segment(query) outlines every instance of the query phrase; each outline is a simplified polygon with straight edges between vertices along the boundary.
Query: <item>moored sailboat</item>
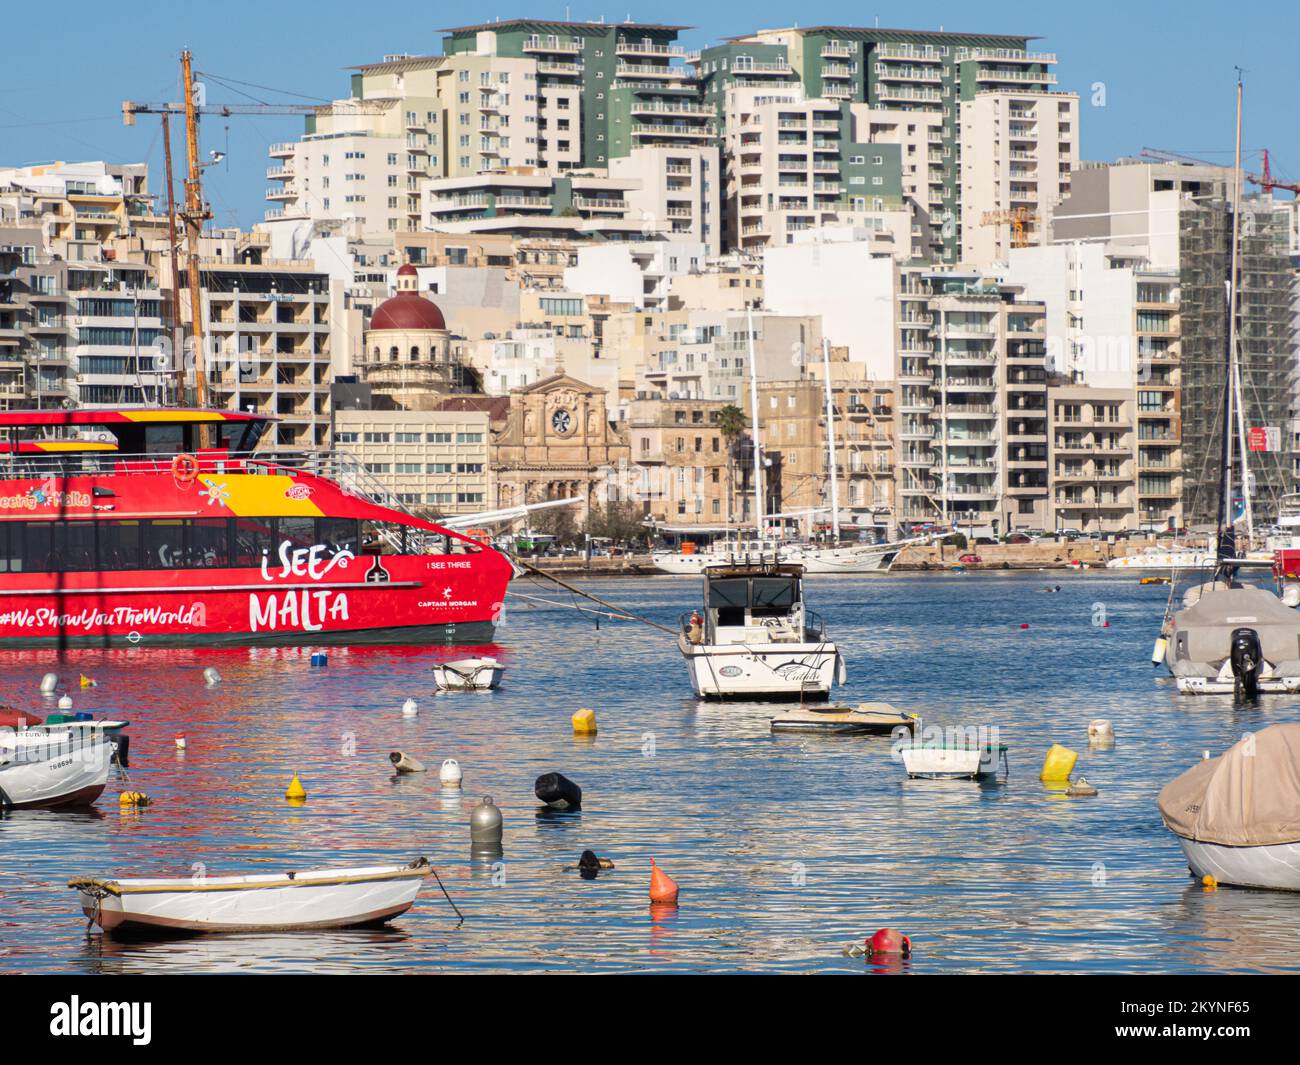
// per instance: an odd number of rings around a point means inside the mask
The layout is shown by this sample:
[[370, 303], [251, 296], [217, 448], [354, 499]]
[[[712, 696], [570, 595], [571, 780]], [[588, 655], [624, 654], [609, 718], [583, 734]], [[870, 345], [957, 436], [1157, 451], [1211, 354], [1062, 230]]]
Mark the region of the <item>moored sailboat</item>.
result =
[[[1227, 328], [1217, 531], [1213, 578], [1187, 591], [1181, 610], [1168, 610], [1153, 660], [1163, 658], [1181, 694], [1233, 694], [1239, 698], [1253, 698], [1262, 693], [1282, 693], [1300, 690], [1300, 613], [1266, 590], [1241, 583], [1237, 578], [1240, 567], [1255, 560], [1238, 556], [1233, 496], [1234, 426], [1241, 445], [1242, 481], [1247, 529], [1251, 527], [1241, 380], [1237, 352], [1241, 176], [1241, 119], [1242, 85], [1237, 81], [1237, 127], [1230, 272], [1227, 294]], [[1170, 608], [1175, 600], [1171, 589]]]

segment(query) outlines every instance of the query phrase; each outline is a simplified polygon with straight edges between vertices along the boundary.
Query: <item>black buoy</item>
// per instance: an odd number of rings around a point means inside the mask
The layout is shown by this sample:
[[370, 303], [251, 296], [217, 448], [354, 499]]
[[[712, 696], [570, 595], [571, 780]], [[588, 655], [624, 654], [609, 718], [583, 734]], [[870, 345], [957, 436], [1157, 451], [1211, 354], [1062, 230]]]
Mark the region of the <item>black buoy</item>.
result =
[[537, 798], [548, 806], [560, 810], [581, 808], [582, 790], [578, 785], [559, 773], [546, 773], [536, 779], [534, 791]]
[[600, 859], [590, 850], [585, 850], [580, 857], [578, 864], [578, 871], [583, 880], [592, 880], [597, 877], [601, 867]]
[[113, 745], [111, 760], [121, 768], [129, 768], [129, 759], [130, 737], [120, 733]]

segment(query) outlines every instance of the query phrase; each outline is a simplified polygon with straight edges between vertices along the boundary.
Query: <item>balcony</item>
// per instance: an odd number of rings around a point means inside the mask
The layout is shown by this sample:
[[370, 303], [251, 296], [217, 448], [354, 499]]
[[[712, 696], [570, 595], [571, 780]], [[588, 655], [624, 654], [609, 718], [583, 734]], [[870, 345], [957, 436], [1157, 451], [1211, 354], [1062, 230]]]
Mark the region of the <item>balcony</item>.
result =
[[582, 63], [538, 60], [538, 74], [567, 77], [580, 77], [584, 69]]
[[564, 40], [554, 37], [547, 38], [535, 37], [525, 38], [521, 48], [526, 53], [581, 54], [583, 47], [581, 41], [569, 40]]
[[1057, 75], [1050, 73], [1036, 73], [1028, 71], [982, 68], [976, 72], [976, 81], [988, 83], [1028, 83], [1048, 85], [1057, 83]]

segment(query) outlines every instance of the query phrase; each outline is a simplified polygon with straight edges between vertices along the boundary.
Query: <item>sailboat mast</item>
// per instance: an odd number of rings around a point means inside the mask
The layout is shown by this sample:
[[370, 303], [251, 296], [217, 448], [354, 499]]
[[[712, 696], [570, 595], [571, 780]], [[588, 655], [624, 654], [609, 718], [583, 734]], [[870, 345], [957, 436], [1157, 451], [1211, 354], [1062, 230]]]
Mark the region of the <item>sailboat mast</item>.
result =
[[1220, 559], [1234, 557], [1236, 553], [1232, 511], [1232, 449], [1235, 371], [1237, 285], [1239, 246], [1239, 219], [1241, 188], [1241, 140], [1243, 88], [1241, 72], [1238, 67], [1236, 98], [1236, 116], [1230, 268], [1227, 291], [1228, 336], [1225, 355], [1224, 404], [1220, 506], [1217, 554]]
[[752, 306], [747, 306], [746, 310], [747, 320], [748, 356], [752, 415], [751, 436], [752, 440], [756, 538], [761, 540], [763, 533], [764, 511], [764, 498], [759, 430], [759, 412], [754, 331], [753, 323]]
[[824, 336], [822, 346], [824, 379], [828, 453], [832, 520], [833, 542], [838, 545], [840, 539], [840, 526], [838, 502], [838, 479], [834, 414], [830, 369], [829, 346], [829, 339]]

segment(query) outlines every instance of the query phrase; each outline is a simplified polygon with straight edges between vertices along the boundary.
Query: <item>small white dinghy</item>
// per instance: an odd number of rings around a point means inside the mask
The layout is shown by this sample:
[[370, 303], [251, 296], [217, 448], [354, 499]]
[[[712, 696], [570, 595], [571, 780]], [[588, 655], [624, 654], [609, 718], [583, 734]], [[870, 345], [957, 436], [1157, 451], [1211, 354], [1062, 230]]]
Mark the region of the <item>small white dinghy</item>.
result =
[[999, 744], [938, 744], [921, 742], [898, 747], [909, 777], [924, 779], [981, 779], [995, 775], [1000, 760], [1005, 767], [1007, 746]]
[[334, 929], [381, 924], [408, 911], [433, 867], [422, 857], [408, 864], [339, 869], [325, 869], [269, 875], [128, 879], [81, 877], [70, 879], [67, 885], [79, 892], [83, 913], [104, 930], [162, 930], [204, 932], [250, 932]]
[[1202, 760], [1165, 786], [1157, 798], [1164, 825], [1178, 838], [1192, 874], [1198, 878], [1211, 877], [1220, 884], [1300, 892], [1300, 723], [1272, 725], [1255, 733], [1249, 733], [1219, 757]]
[[484, 691], [496, 689], [500, 683], [506, 667], [497, 660], [490, 657], [482, 657], [441, 663], [433, 668], [436, 686], [442, 691]]
[[88, 743], [74, 743], [69, 733], [43, 734], [10, 733], [0, 739], [0, 809], [26, 809], [89, 806], [96, 801], [106, 786], [111, 767], [113, 746], [99, 739]]
[[771, 732], [776, 733], [847, 734], [892, 734], [895, 729], [902, 728], [912, 733], [919, 728], [920, 722], [917, 715], [900, 711], [887, 703], [861, 703], [857, 708], [845, 706], [806, 706], [780, 715], [771, 719]]

